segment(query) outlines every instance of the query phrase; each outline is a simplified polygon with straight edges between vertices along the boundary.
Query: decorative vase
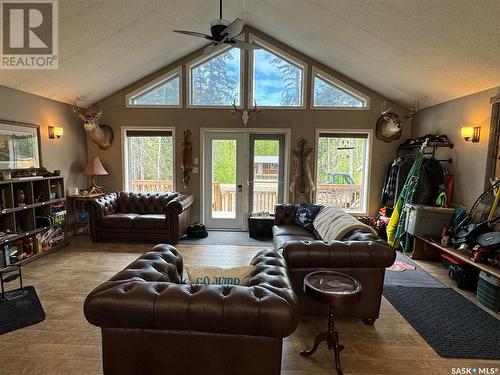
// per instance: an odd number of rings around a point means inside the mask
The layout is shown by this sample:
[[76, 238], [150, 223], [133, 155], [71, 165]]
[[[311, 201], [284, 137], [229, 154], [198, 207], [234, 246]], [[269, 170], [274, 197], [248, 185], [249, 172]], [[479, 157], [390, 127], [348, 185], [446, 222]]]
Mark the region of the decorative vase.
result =
[[23, 206], [25, 205], [24, 200], [25, 202], [25, 195], [23, 190], [19, 189], [17, 192], [16, 199], [16, 203], [17, 201], [18, 206]]

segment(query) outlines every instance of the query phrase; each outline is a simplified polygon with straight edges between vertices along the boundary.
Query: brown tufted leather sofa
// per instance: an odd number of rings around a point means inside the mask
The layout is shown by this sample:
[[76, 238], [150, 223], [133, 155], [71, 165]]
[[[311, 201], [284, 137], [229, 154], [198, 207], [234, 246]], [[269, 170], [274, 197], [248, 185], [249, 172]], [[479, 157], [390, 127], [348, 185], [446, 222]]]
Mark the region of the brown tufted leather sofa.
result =
[[194, 201], [194, 196], [189, 194], [177, 193], [120, 192], [114, 192], [85, 202], [85, 208], [89, 213], [89, 229], [91, 237], [94, 241], [110, 240], [127, 241], [147, 241], [164, 242], [176, 244], [185, 232], [189, 222], [190, 207]]
[[357, 230], [350, 233], [341, 241], [324, 241], [318, 238], [312, 233], [294, 223], [297, 206], [288, 204], [276, 205], [275, 212], [275, 225], [273, 229], [273, 241], [275, 249], [282, 251], [288, 267], [293, 287], [298, 296], [301, 313], [305, 315], [327, 315], [328, 307], [314, 300], [305, 294], [303, 290], [303, 280], [308, 273], [318, 270], [331, 270], [349, 274], [361, 282], [363, 290], [360, 301], [356, 304], [339, 306], [335, 311], [336, 315], [362, 318], [366, 324], [372, 325], [379, 316], [385, 269], [393, 264], [396, 256], [395, 250], [379, 237], [371, 233], [365, 233]]
[[254, 267], [247, 286], [196, 285], [182, 284], [183, 260], [178, 251], [170, 245], [158, 245], [90, 293], [84, 304], [84, 313], [90, 323], [101, 328], [102, 338], [104, 374], [136, 375], [141, 374], [156, 375], [170, 373], [181, 375], [195, 374], [214, 375], [254, 374], [265, 375], [279, 375], [281, 366], [282, 340], [296, 329], [299, 319], [297, 298], [291, 287], [284, 260], [280, 254], [273, 250], [264, 250], [257, 254], [251, 263]]

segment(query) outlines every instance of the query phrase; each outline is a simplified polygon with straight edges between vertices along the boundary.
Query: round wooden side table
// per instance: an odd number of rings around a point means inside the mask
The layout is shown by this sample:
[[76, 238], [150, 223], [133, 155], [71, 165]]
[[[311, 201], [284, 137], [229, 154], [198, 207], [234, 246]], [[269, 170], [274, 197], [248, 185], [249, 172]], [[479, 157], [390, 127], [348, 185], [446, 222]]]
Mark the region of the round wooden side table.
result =
[[326, 332], [321, 332], [316, 337], [312, 349], [302, 351], [299, 355], [306, 356], [311, 356], [317, 349], [321, 342], [326, 341], [328, 349], [334, 351], [335, 366], [339, 375], [343, 375], [340, 363], [340, 353], [344, 347], [340, 345], [338, 332], [334, 330], [334, 305], [354, 303], [360, 300], [362, 289], [361, 283], [355, 279], [345, 274], [333, 271], [316, 271], [305, 276], [304, 281], [304, 290], [307, 295], [319, 301], [329, 305], [328, 328]]

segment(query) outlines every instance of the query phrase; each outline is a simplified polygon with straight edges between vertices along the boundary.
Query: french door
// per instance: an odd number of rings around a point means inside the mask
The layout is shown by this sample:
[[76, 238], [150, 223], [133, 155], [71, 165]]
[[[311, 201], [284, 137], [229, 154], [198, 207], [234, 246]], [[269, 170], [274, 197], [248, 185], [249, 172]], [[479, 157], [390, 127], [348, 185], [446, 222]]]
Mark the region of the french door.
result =
[[245, 230], [247, 225], [246, 219], [249, 213], [266, 211], [272, 213], [276, 204], [284, 201], [285, 157], [285, 134], [268, 134], [244, 132], [218, 132], [206, 131], [204, 135], [203, 170], [203, 220], [208, 228]]

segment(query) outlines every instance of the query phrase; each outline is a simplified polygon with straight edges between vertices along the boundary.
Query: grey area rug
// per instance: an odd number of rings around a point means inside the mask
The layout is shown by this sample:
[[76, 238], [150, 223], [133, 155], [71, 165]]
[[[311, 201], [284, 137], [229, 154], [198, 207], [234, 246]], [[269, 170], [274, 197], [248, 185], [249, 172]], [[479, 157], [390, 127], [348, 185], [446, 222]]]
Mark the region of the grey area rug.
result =
[[414, 270], [407, 270], [400, 272], [386, 270], [385, 273], [384, 286], [397, 286], [410, 287], [433, 288], [446, 288], [446, 286], [432, 276], [417, 265], [411, 259], [399, 252], [397, 252], [397, 259], [416, 267]]
[[234, 231], [222, 231], [208, 230], [208, 237], [200, 239], [194, 239], [185, 237], [180, 240], [179, 244], [200, 245], [237, 245], [248, 246], [271, 247], [273, 246], [272, 239], [266, 240], [257, 240], [249, 237], [248, 232]]
[[383, 293], [385, 297], [432, 348], [440, 357], [451, 358], [500, 360], [500, 347], [499, 343], [500, 331], [500, 321], [461, 295], [451, 288], [385, 286]]

